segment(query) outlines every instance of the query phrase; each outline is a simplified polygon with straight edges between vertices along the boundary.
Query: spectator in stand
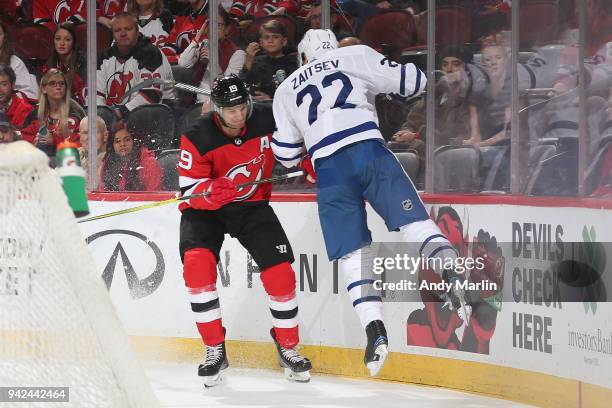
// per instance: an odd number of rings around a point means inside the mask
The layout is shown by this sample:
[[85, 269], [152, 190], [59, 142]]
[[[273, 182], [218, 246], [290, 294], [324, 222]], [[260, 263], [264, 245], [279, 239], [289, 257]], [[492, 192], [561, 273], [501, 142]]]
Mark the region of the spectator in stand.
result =
[[54, 157], [57, 145], [63, 141], [68, 140], [79, 143], [79, 123], [85, 113], [78, 103], [72, 99], [67, 86], [67, 78], [63, 72], [55, 68], [50, 68], [41, 80], [38, 113], [37, 118], [22, 130], [22, 138], [34, 144], [46, 153], [50, 157]]
[[13, 69], [6, 65], [0, 65], [0, 113], [6, 116], [8, 120], [15, 129], [20, 130], [31, 122], [34, 108], [23, 93], [14, 90], [16, 78]]
[[14, 90], [22, 92], [24, 94], [30, 99], [34, 101], [38, 98], [38, 86], [36, 82], [36, 77], [30, 73], [21, 59], [15, 55], [9, 32], [5, 24], [0, 23], [0, 64], [10, 66], [14, 72], [15, 76]]
[[471, 137], [463, 143], [477, 146], [490, 146], [502, 143], [505, 139], [509, 137], [511, 113], [511, 71], [509, 66], [508, 49], [503, 45], [495, 42], [489, 37], [485, 41], [481, 50], [482, 56], [482, 63], [490, 79], [489, 90], [473, 100], [469, 109], [470, 113]]
[[[436, 147], [461, 144], [471, 136], [469, 104], [467, 98], [471, 84], [465, 66], [472, 61], [472, 54], [467, 46], [450, 45], [441, 49], [437, 56], [443, 76], [436, 82], [435, 97], [435, 112], [436, 122], [434, 132], [434, 143]], [[412, 150], [416, 152], [420, 161], [420, 170], [415, 183], [420, 189], [424, 186], [426, 124], [426, 99], [422, 98], [411, 107], [404, 122], [388, 143], [388, 147], [395, 151]]]
[[476, 41], [480, 41], [484, 38], [494, 35], [501, 31], [510, 29], [509, 24], [509, 16], [511, 5], [511, 0], [481, 0], [465, 1], [458, 2], [460, 5], [468, 7], [473, 11], [472, 17], [473, 21], [478, 23], [472, 25], [472, 39]]
[[11, 124], [6, 116], [0, 113], [0, 144], [13, 142], [19, 140], [19, 136]]
[[[97, 154], [98, 176], [105, 155], [108, 138], [108, 131], [105, 123], [102, 118], [96, 115], [96, 148]], [[81, 146], [79, 150], [81, 165], [87, 176], [89, 156], [88, 151], [88, 117], [84, 117], [81, 121], [79, 125], [80, 140]]]
[[[165, 0], [165, 5], [168, 10], [175, 16], [182, 12], [186, 5], [189, 4], [191, 0]], [[229, 1], [231, 6], [231, 0], [222, 0], [221, 3], [226, 3]], [[226, 8], [226, 11], [229, 7], [229, 4]]]
[[346, 37], [339, 41], [339, 48], [344, 47], [355, 45], [359, 45], [363, 43], [361, 41], [358, 37], [348, 36], [350, 37]]
[[130, 133], [125, 122], [118, 122], [113, 128], [112, 136], [108, 140], [106, 147], [106, 155], [101, 168], [100, 191], [162, 191], [162, 171], [153, 154], [143, 146]]
[[[33, 0], [32, 15], [34, 23], [44, 25], [53, 30], [55, 26], [65, 22], [69, 22], [74, 24], [85, 23], [87, 14], [87, 2], [74, 0]], [[110, 29], [111, 18], [124, 11], [126, 0], [96, 0], [96, 20]]]
[[[587, 101], [586, 108], [587, 122], [587, 141], [589, 158], [601, 160], [592, 169], [594, 178], [591, 182], [594, 189], [591, 195], [599, 197], [612, 197], [612, 143], [606, 143], [601, 137], [612, 135], [612, 29], [612, 3], [607, 0], [588, 0], [586, 4], [586, 57], [584, 63], [586, 74]], [[569, 29], [564, 35], [565, 48], [561, 51], [561, 62], [551, 95], [556, 97], [549, 102], [546, 110], [542, 116], [544, 120], [544, 137], [578, 136], [579, 122], [578, 74], [579, 40], [578, 29]], [[575, 3], [575, 16], [579, 14], [578, 3]]]
[[17, 20], [17, 5], [15, 0], [0, 0], [0, 17], [4, 18], [8, 18], [13, 20]]
[[[438, 55], [440, 69], [444, 75], [437, 81], [435, 92], [436, 101], [435, 105], [436, 109], [435, 146], [438, 147], [451, 144], [461, 144], [471, 136], [469, 103], [467, 99], [470, 83], [465, 65], [472, 62], [472, 54], [467, 46], [450, 45], [441, 49]], [[424, 142], [426, 135], [426, 99], [421, 99], [413, 105], [408, 114], [406, 120], [399, 130], [393, 135], [390, 147], [397, 149], [415, 149], [423, 159], [424, 157]]]
[[80, 23], [86, 21], [86, 2], [82, 1], [47, 0], [33, 0], [33, 19], [34, 23], [44, 25], [52, 31], [55, 27], [55, 26], [64, 22]]
[[17, 22], [24, 21], [31, 21], [31, 7], [32, 9], [31, 0], [0, 0], [0, 20], [7, 21]]
[[278, 86], [288, 76], [297, 69], [297, 61], [295, 56], [285, 55], [284, 50], [287, 45], [287, 32], [285, 26], [276, 20], [270, 20], [261, 26], [259, 32], [260, 37], [258, 42], [254, 42], [248, 45], [246, 52], [246, 61], [244, 66], [243, 75], [245, 82], [251, 86], [251, 91], [255, 100], [271, 100]]
[[[586, 2], [587, 31], [586, 36], [586, 56], [585, 67], [590, 78], [590, 87], [596, 86], [600, 89], [592, 89], [608, 99], [612, 107], [612, 94], [609, 88], [608, 81], [612, 76], [612, 29], [612, 3], [605, 0], [591, 0]], [[576, 30], [574, 36], [571, 29], [565, 36], [566, 40], [566, 46], [562, 53], [562, 61], [553, 90], [554, 95], [562, 94], [577, 86], [578, 80], [578, 35]], [[576, 4], [576, 15], [578, 15], [578, 9]]]
[[234, 17], [240, 20], [251, 20], [271, 15], [287, 15], [305, 17], [312, 6], [312, 0], [301, 1], [299, 0], [234, 0], [228, 12]]
[[56, 68], [62, 71], [66, 76], [69, 85], [69, 89], [73, 97], [81, 106], [85, 106], [86, 70], [86, 61], [76, 41], [76, 35], [72, 23], [62, 23], [55, 27], [53, 35], [54, 49], [50, 57], [41, 68], [41, 74], [43, 75], [51, 68]]
[[[344, 15], [340, 15], [335, 1], [332, 0], [331, 4], [330, 19], [331, 28], [335, 35], [338, 41], [346, 37], [353, 36], [353, 34], [346, 31], [344, 29], [339, 23], [340, 19], [345, 19]], [[312, 7], [310, 11], [307, 15], [305, 21], [307, 28], [312, 29], [321, 29], [321, 24], [322, 8], [320, 2]]]
[[[179, 65], [187, 68], [194, 68], [194, 83], [199, 83], [199, 87], [210, 91], [210, 72], [208, 65], [210, 49], [201, 42], [208, 37], [208, 20], [202, 26], [193, 40], [180, 56], [179, 61]], [[246, 55], [245, 51], [239, 48], [232, 40], [227, 37], [227, 27], [231, 22], [231, 18], [227, 12], [220, 7], [218, 22], [219, 56], [219, 72], [224, 75], [239, 74], [244, 66]], [[210, 97], [198, 93], [197, 98], [198, 102], [203, 102], [203, 112], [208, 112], [210, 109]]]
[[98, 22], [103, 23], [106, 27], [111, 28], [111, 24], [112, 18], [116, 15], [126, 11], [126, 0], [97, 0], [98, 4], [98, 8], [101, 10], [101, 15], [98, 19]]
[[173, 79], [170, 65], [164, 54], [139, 33], [137, 20], [133, 15], [126, 13], [115, 15], [112, 21], [114, 44], [103, 52], [98, 62], [97, 79], [97, 98], [98, 104], [105, 104], [114, 108], [118, 117], [127, 118], [129, 112], [138, 106], [153, 103], [160, 103], [164, 100], [174, 99], [174, 93], [172, 89], [161, 91], [158, 86], [152, 86], [126, 96], [126, 91], [147, 79], [156, 78], [167, 80]]
[[180, 55], [189, 45], [194, 39], [207, 18], [208, 8], [208, 0], [194, 0], [184, 9], [176, 15], [173, 28], [168, 36], [163, 52], [167, 55], [168, 59], [172, 64], [176, 64]]
[[159, 48], [163, 48], [169, 35], [172, 30], [174, 23], [174, 16], [168, 10], [164, 8], [164, 0], [127, 0], [127, 4], [126, 11], [135, 16], [138, 20], [140, 33], [149, 38], [152, 44]]

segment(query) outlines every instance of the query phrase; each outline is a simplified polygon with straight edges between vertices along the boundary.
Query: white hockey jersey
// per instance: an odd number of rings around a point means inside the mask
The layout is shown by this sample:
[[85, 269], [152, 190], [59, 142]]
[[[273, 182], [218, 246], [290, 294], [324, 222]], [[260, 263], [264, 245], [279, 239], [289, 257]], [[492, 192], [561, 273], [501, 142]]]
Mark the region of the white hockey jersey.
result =
[[170, 89], [160, 90], [158, 86], [143, 89], [123, 100], [124, 94], [134, 86], [149, 78], [159, 78], [169, 80], [173, 79], [171, 67], [165, 56], [158, 48], [151, 44], [147, 38], [140, 36], [130, 55], [126, 57], [121, 56], [115, 44], [103, 52], [98, 59], [97, 76], [97, 103], [101, 105], [116, 106], [124, 105], [130, 111], [141, 105], [153, 103], [160, 103], [162, 99], [174, 99], [174, 91]]
[[31, 74], [22, 60], [15, 55], [12, 55], [10, 59], [10, 65], [15, 73], [16, 79], [14, 90], [22, 92], [30, 99], [37, 100], [39, 91], [38, 84], [35, 76]]
[[378, 93], [396, 94], [403, 98], [410, 98], [419, 95], [426, 86], [426, 77], [414, 64], [397, 64], [366, 45], [356, 45], [332, 50], [294, 71], [277, 89], [273, 104], [273, 111], [277, 127], [273, 137], [272, 147], [276, 157], [286, 168], [297, 165], [305, 151], [309, 154], [314, 162], [320, 158], [328, 156], [345, 146], [367, 139], [383, 139], [378, 127], [378, 120], [374, 105], [374, 98]]

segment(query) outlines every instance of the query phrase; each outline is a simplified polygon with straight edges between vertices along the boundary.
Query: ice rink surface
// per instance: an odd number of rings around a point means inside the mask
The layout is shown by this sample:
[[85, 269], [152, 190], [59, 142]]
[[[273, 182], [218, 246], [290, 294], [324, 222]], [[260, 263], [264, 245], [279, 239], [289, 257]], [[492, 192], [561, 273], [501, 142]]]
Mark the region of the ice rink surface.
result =
[[281, 371], [230, 368], [224, 372], [224, 382], [219, 386], [202, 391], [202, 385], [196, 374], [197, 368], [194, 364], [175, 364], [145, 363], [144, 368], [162, 407], [173, 408], [185, 407], [228, 408], [250, 407], [263, 408], [409, 408], [514, 408], [529, 406], [512, 402], [444, 389], [383, 381], [374, 381], [313, 374], [310, 383], [303, 384], [290, 382], [285, 379]]

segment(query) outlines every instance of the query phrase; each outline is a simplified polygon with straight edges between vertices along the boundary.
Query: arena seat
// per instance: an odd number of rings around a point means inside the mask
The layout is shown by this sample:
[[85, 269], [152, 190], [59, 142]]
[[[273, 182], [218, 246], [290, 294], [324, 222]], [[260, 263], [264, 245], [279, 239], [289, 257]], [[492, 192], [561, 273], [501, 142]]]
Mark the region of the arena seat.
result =
[[22, 23], [13, 25], [9, 28], [15, 52], [19, 57], [32, 64], [37, 69], [50, 57], [53, 50], [53, 38], [52, 31], [45, 26], [31, 23]]
[[[558, 40], [559, 30], [559, 8], [557, 0], [522, 0], [520, 4], [520, 29], [519, 33], [521, 49], [528, 49], [534, 46], [554, 43]], [[508, 13], [509, 22], [512, 14]]]
[[178, 163], [179, 149], [171, 149], [169, 150], [165, 150], [160, 153], [157, 160], [162, 170], [162, 186], [165, 191], [178, 191], [179, 187], [177, 163]]
[[[188, 68], [177, 65], [172, 65], [171, 68], [174, 80], [181, 83], [192, 85], [194, 74], [193, 68]], [[178, 104], [183, 107], [187, 107], [192, 105], [195, 98], [194, 94], [190, 92], [175, 89], [176, 100]]]
[[407, 152], [398, 152], [394, 153], [398, 159], [400, 163], [410, 178], [414, 183], [417, 179], [420, 169], [420, 161], [418, 155], [414, 152], [409, 151]]
[[181, 135], [185, 133], [197, 118], [201, 115], [202, 105], [201, 103], [195, 105], [190, 109], [181, 115], [177, 123], [176, 129], [176, 133], [177, 141]]
[[399, 60], [399, 56], [403, 50], [413, 45], [415, 36], [415, 24], [414, 17], [408, 12], [401, 10], [392, 10], [382, 12], [370, 18], [364, 22], [358, 35], [363, 43], [388, 55], [394, 60]]
[[[454, 44], [462, 44], [469, 43], [472, 32], [472, 14], [471, 10], [465, 7], [454, 5], [441, 5], [436, 8], [436, 26], [435, 41], [438, 46], [444, 46]], [[416, 24], [416, 43], [420, 46], [425, 46], [427, 41], [427, 13], [421, 13], [418, 17]]]
[[175, 124], [174, 115], [172, 109], [166, 105], [162, 104], [145, 104], [137, 107], [130, 112], [127, 121], [128, 127], [131, 133], [137, 138], [141, 139], [146, 147], [153, 151], [157, 151], [172, 148], [178, 147], [178, 140], [175, 136]]
[[117, 119], [113, 111], [109, 106], [105, 105], [98, 105], [97, 108], [97, 115], [101, 118], [102, 118], [106, 125], [108, 131], [110, 132], [113, 126]]
[[601, 137], [595, 150], [596, 152], [592, 157], [591, 163], [585, 172], [585, 193], [588, 195], [593, 195], [597, 188], [605, 185], [609, 185], [610, 182], [609, 175], [603, 174], [606, 167], [606, 162], [612, 156], [610, 152], [612, 148], [612, 134], [608, 134]]
[[[98, 54], [102, 52], [105, 49], [111, 46], [113, 39], [111, 30], [107, 27], [100, 23], [96, 23], [96, 45]], [[83, 51], [87, 49], [87, 23], [81, 23], [74, 26], [76, 37], [76, 41], [79, 46]]]
[[576, 196], [578, 191], [578, 136], [567, 136], [565, 137], [560, 137], [552, 143], [549, 137], [547, 144], [552, 146], [554, 150], [549, 147], [540, 147], [535, 149], [530, 152], [530, 177], [527, 182], [524, 193], [528, 195], [557, 196]]
[[480, 181], [478, 174], [481, 160], [481, 154], [478, 148], [471, 146], [443, 146], [435, 150], [434, 155], [434, 191], [438, 193], [441, 192], [478, 192]]
[[553, 167], [549, 165], [551, 158], [555, 156], [556, 152], [556, 146], [552, 144], [541, 144], [531, 148], [529, 160], [529, 176], [524, 188], [524, 194], [533, 195], [537, 190], [541, 190], [545, 185], [547, 181], [552, 179], [552, 175]]
[[483, 180], [482, 191], [495, 192], [504, 191], [508, 191], [510, 186], [509, 183], [510, 175], [509, 170], [510, 152], [509, 145], [498, 145], [494, 146], [488, 146], [480, 147], [481, 155], [481, 176]]

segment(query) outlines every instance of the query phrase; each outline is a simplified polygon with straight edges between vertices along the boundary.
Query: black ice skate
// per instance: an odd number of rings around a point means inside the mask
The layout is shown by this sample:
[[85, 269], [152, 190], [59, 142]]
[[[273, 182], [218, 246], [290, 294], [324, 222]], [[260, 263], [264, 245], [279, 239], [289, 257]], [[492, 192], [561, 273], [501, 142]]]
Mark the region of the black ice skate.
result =
[[227, 358], [224, 341], [216, 346], [205, 346], [206, 350], [206, 354], [204, 362], [198, 366], [198, 376], [202, 377], [204, 384], [206, 388], [212, 387], [221, 383], [222, 382], [221, 371], [227, 368], [229, 365]]
[[370, 372], [370, 376], [376, 376], [384, 364], [388, 353], [388, 340], [386, 330], [384, 324], [381, 320], [376, 320], [371, 322], [366, 326], [367, 344], [364, 359], [366, 365]]
[[276, 338], [274, 329], [270, 329], [270, 333], [275, 342], [279, 357], [280, 366], [284, 368], [285, 376], [289, 381], [304, 382], [310, 382], [310, 371], [312, 367], [311, 362], [306, 358], [300, 355], [296, 348], [286, 348], [280, 345]]

